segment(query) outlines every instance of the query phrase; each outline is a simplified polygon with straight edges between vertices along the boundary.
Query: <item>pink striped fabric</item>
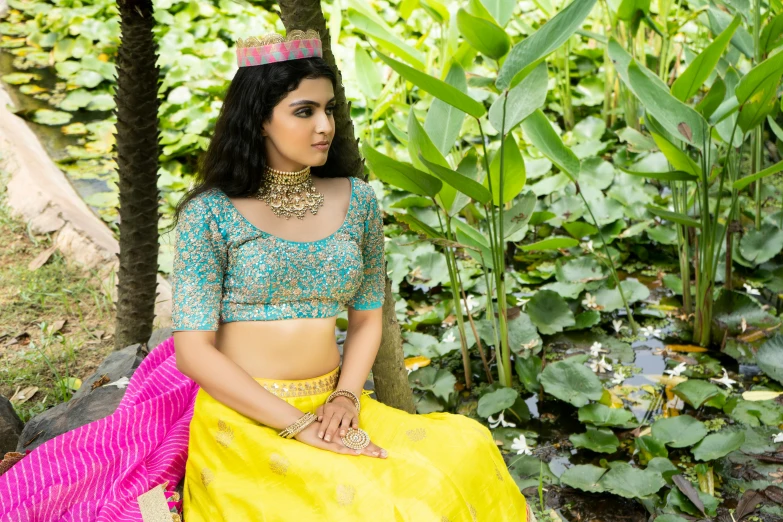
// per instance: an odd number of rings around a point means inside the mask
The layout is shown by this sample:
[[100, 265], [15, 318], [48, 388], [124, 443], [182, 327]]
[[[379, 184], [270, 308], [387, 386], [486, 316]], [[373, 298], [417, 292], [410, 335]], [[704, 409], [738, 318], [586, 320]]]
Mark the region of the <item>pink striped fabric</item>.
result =
[[0, 520], [17, 522], [90, 521], [115, 522], [142, 521], [136, 497], [169, 480], [168, 490], [173, 490], [184, 476], [190, 426], [198, 384], [177, 370], [172, 336], [150, 352], [133, 374], [121, 403], [113, 414], [50, 440], [35, 449], [0, 477]]

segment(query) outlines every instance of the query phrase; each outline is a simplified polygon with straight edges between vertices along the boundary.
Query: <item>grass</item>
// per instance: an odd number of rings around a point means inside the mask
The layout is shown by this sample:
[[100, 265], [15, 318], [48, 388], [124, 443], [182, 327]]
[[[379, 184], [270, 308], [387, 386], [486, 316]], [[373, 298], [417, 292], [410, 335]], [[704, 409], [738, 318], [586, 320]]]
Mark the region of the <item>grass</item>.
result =
[[77, 386], [75, 379], [84, 379], [93, 373], [105, 357], [112, 352], [115, 315], [114, 307], [95, 270], [86, 271], [80, 266], [70, 262], [56, 249], [41, 267], [31, 270], [30, 263], [52, 246], [52, 234], [34, 235], [23, 220], [11, 215], [7, 202], [6, 186], [8, 174], [0, 172], [0, 235], [3, 247], [0, 251], [0, 358], [0, 395], [9, 399], [19, 390], [35, 386], [39, 390], [26, 401], [14, 401], [14, 408], [23, 422], [71, 397]]

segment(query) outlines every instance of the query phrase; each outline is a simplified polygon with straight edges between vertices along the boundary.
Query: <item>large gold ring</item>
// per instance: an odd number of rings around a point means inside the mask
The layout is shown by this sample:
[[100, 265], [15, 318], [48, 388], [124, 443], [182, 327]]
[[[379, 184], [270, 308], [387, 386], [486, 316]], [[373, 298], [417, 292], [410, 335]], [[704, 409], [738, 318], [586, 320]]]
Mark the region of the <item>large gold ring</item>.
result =
[[345, 446], [355, 450], [361, 450], [367, 447], [370, 443], [369, 435], [363, 429], [348, 428], [347, 432], [341, 439]]

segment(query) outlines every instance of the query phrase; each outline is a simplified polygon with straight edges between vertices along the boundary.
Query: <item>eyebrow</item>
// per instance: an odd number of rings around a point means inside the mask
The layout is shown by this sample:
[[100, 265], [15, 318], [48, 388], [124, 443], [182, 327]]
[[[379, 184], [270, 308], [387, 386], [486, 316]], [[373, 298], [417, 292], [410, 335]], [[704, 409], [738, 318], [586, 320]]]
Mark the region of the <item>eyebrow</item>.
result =
[[[309, 100], [299, 100], [294, 102], [289, 105], [291, 107], [303, 105], [313, 105], [316, 107], [320, 107], [320, 104], [317, 102]], [[335, 101], [336, 97], [332, 97], [327, 104], [333, 102], [331, 101]]]

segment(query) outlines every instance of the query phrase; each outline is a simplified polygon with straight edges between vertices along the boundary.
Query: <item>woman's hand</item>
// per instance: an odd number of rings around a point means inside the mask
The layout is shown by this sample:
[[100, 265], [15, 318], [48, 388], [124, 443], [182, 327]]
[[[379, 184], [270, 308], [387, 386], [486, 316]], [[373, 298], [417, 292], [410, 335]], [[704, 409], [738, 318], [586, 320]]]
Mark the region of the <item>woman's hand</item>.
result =
[[363, 455], [372, 457], [387, 458], [387, 452], [371, 442], [367, 447], [362, 450], [354, 450], [345, 446], [339, 438], [332, 442], [326, 442], [318, 436], [319, 431], [324, 429], [321, 422], [316, 421], [312, 423], [303, 430], [294, 436], [295, 439], [306, 444], [317, 448], [331, 451], [342, 454], [358, 456]]
[[342, 396], [338, 396], [330, 402], [319, 406], [316, 411], [317, 419], [322, 425], [322, 429], [319, 431], [318, 436], [328, 442], [345, 435], [348, 428], [359, 428], [359, 423], [358, 414], [354, 403], [350, 398]]

